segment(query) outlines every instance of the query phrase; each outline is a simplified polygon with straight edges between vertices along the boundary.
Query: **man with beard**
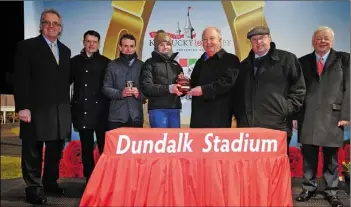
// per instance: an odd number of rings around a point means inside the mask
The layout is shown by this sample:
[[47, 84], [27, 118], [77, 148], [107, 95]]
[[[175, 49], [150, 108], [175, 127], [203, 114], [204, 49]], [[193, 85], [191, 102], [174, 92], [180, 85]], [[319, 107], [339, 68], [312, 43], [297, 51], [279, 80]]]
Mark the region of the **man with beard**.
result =
[[[269, 28], [264, 26], [257, 26], [247, 33], [247, 37], [251, 43], [252, 49], [246, 59], [242, 61], [242, 69], [239, 76], [238, 83], [241, 86], [236, 91], [234, 96], [241, 99], [233, 104], [234, 109], [237, 113], [238, 127], [259, 127], [279, 130], [287, 132], [287, 137], [291, 137], [292, 131], [292, 116], [296, 114], [300, 109], [303, 103], [304, 97], [306, 92], [306, 88], [301, 67], [296, 56], [289, 52], [282, 50], [276, 48], [274, 43], [271, 38]], [[290, 140], [287, 138], [287, 146]]]
[[122, 127], [143, 127], [143, 104], [145, 101], [145, 97], [139, 90], [139, 79], [143, 62], [137, 58], [136, 49], [136, 40], [134, 36], [130, 34], [123, 34], [119, 41], [120, 57], [110, 62], [108, 65], [103, 84], [102, 92], [111, 100], [110, 102], [108, 120], [108, 129], [110, 130]]
[[99, 50], [100, 36], [98, 32], [90, 30], [86, 32], [85, 31], [83, 43], [84, 47], [79, 55], [77, 55], [71, 59], [71, 80], [74, 84], [73, 97], [71, 101], [71, 108], [73, 126], [75, 130], [78, 130], [82, 147], [82, 159], [84, 170], [84, 175], [88, 181], [95, 166], [93, 152], [94, 148], [94, 134], [95, 132], [98, 147], [100, 154], [103, 152], [106, 128], [107, 128], [108, 100], [101, 92], [102, 84], [106, 68], [110, 61], [107, 57], [100, 55]]
[[238, 57], [225, 51], [222, 47], [222, 38], [220, 30], [215, 27], [207, 27], [203, 32], [202, 36], [203, 46], [205, 52], [196, 63], [191, 76], [190, 84], [192, 89], [186, 94], [192, 96], [191, 115], [190, 128], [230, 128], [232, 122], [231, 97], [231, 91], [233, 88], [239, 73], [240, 65]]

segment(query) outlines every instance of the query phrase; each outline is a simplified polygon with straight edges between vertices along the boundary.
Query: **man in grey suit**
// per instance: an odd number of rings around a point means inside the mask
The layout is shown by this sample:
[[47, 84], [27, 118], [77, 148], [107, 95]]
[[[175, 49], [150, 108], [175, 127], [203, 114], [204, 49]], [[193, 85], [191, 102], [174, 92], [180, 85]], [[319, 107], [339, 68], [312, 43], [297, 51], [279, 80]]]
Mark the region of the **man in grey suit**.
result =
[[146, 98], [138, 89], [140, 73], [143, 62], [137, 58], [136, 49], [136, 40], [134, 36], [130, 34], [125, 34], [120, 39], [119, 43], [120, 57], [110, 62], [107, 68], [103, 84], [102, 92], [111, 100], [110, 103], [108, 121], [108, 129], [110, 130], [122, 127], [143, 127], [143, 104]]
[[302, 145], [302, 151], [304, 162], [304, 171], [303, 192], [295, 199], [301, 202], [309, 200], [317, 191], [316, 173], [317, 171], [319, 147], [323, 148], [324, 161], [323, 176], [325, 181], [326, 187], [325, 191], [326, 197], [332, 207], [342, 207], [343, 205], [337, 196], [338, 176], [338, 149], [343, 146], [343, 141], [344, 127], [349, 125], [350, 115], [350, 54], [348, 53], [335, 51], [332, 47], [334, 42], [334, 34], [333, 30], [327, 27], [319, 27], [314, 33], [312, 43], [315, 51], [298, 59], [302, 67], [307, 88], [306, 96], [303, 107], [298, 116], [299, 140]]

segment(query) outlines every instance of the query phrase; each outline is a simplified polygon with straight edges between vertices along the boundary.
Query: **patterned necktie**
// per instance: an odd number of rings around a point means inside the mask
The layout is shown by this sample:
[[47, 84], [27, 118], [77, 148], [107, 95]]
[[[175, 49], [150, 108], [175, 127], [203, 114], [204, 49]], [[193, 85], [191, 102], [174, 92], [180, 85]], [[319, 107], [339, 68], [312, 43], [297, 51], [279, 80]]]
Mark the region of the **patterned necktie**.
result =
[[324, 64], [323, 63], [323, 58], [320, 58], [317, 63], [317, 69], [318, 75], [321, 75], [323, 71]]
[[54, 56], [56, 60], [57, 64], [59, 63], [55, 48], [55, 43], [51, 43], [51, 49]]

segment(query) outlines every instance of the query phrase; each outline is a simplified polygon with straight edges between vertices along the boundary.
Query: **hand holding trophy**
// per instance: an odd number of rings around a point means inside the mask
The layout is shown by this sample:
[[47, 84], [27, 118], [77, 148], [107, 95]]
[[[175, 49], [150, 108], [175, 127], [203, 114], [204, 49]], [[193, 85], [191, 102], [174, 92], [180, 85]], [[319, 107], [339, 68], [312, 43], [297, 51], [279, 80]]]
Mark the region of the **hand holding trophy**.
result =
[[190, 89], [190, 79], [187, 77], [183, 75], [185, 74], [181, 73], [178, 76], [178, 78], [176, 82], [180, 85], [179, 91], [183, 93], [184, 94], [186, 94]]

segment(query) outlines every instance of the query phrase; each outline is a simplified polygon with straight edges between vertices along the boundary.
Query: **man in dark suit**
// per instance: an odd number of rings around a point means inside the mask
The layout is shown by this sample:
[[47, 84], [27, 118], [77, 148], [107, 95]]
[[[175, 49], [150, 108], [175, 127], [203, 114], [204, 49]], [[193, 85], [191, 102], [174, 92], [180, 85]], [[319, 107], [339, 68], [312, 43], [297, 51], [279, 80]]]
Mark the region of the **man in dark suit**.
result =
[[[61, 16], [58, 12], [52, 9], [48, 9], [41, 14], [40, 25], [40, 35], [20, 42], [17, 47], [15, 59], [15, 74], [14, 93], [16, 110], [21, 121], [20, 126], [20, 137], [22, 140], [22, 170], [23, 178], [27, 185], [26, 191], [26, 198], [29, 203], [38, 204], [42, 204], [48, 202], [43, 192], [62, 195], [64, 193], [63, 189], [59, 188], [57, 181], [59, 177], [59, 163], [65, 139], [70, 136], [71, 128], [70, 101], [69, 95], [70, 79], [70, 49], [60, 42], [58, 38], [62, 30]], [[42, 178], [42, 186], [40, 181], [41, 179], [41, 161], [43, 142], [46, 147], [45, 153], [44, 170]]]
[[83, 43], [84, 47], [79, 55], [77, 55], [71, 59], [71, 80], [74, 84], [74, 90], [73, 97], [71, 101], [72, 111], [71, 111], [73, 126], [79, 133], [82, 149], [82, 158], [84, 175], [88, 181], [95, 165], [93, 152], [94, 150], [94, 134], [95, 132], [98, 147], [100, 154], [103, 152], [105, 137], [105, 133], [107, 128], [108, 108], [108, 98], [101, 92], [106, 69], [110, 59], [100, 54], [98, 49], [100, 42], [100, 33], [90, 30], [86, 32], [85, 31]]
[[312, 43], [315, 51], [298, 59], [302, 67], [307, 88], [306, 97], [301, 111], [298, 117], [299, 140], [302, 145], [302, 152], [304, 160], [304, 171], [303, 192], [295, 199], [298, 201], [308, 201], [317, 191], [316, 173], [317, 171], [319, 147], [323, 148], [324, 162], [323, 175], [326, 186], [325, 192], [326, 198], [333, 207], [341, 207], [343, 205], [337, 196], [338, 176], [338, 149], [343, 146], [343, 141], [344, 127], [349, 125], [350, 113], [350, 83], [349, 79], [350, 71], [350, 53], [339, 52], [332, 49], [334, 41], [334, 34], [333, 30], [327, 27], [320, 27], [314, 33]]

